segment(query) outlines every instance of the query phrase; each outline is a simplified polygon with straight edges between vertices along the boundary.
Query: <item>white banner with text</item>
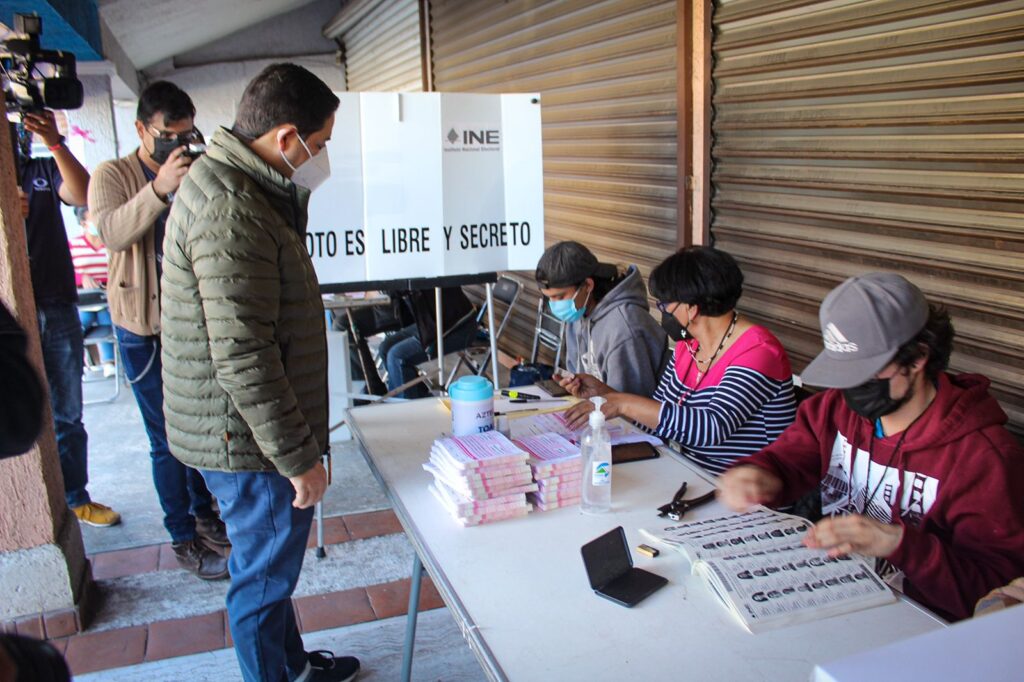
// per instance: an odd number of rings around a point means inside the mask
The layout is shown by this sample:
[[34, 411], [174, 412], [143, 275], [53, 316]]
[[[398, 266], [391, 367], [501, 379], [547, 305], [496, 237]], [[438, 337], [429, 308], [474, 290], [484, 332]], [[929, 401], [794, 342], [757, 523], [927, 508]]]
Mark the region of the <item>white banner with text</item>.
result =
[[542, 145], [539, 94], [387, 93], [343, 93], [328, 146], [332, 176], [311, 195], [306, 243], [322, 285], [369, 281], [424, 278], [534, 268], [544, 250]]

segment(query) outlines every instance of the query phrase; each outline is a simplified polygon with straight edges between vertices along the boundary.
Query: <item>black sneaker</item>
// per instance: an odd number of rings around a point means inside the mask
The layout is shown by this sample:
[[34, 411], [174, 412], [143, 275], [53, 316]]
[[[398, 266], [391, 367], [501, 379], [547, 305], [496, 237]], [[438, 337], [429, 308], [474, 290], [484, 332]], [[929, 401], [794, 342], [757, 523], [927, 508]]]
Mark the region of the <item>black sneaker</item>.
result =
[[204, 545], [201, 539], [197, 538], [186, 542], [172, 544], [172, 548], [180, 565], [196, 574], [200, 578], [204, 580], [217, 580], [229, 578], [227, 559]]
[[308, 652], [308, 660], [312, 671], [308, 679], [312, 682], [349, 682], [356, 679], [360, 668], [360, 663], [357, 658], [349, 656], [335, 657], [332, 652], [324, 650]]
[[225, 525], [217, 516], [207, 518], [196, 518], [195, 524], [196, 534], [202, 538], [208, 544], [214, 545], [218, 548], [223, 548], [230, 547], [230, 541], [227, 534]]

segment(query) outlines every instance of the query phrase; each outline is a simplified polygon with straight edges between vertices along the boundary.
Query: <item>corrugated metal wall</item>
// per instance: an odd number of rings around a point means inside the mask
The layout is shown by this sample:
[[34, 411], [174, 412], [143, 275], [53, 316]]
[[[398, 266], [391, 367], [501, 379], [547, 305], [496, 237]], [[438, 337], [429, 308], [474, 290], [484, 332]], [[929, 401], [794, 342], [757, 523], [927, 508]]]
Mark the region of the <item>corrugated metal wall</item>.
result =
[[417, 92], [423, 90], [420, 33], [419, 8], [417, 0], [390, 0], [383, 2], [370, 0], [369, 2], [354, 3], [355, 7], [345, 9], [358, 16], [351, 26], [344, 26], [344, 30], [332, 36], [341, 39], [344, 50], [348, 89], [353, 92]]
[[820, 347], [816, 309], [827, 291], [849, 275], [886, 268], [903, 273], [951, 311], [958, 334], [953, 368], [987, 374], [1019, 434], [1024, 427], [1024, 99], [1024, 2], [890, 0], [810, 2], [806, 0], [717, 0], [714, 12], [712, 233], [717, 245], [738, 256], [748, 279], [744, 309], [777, 332], [800, 369]]
[[[646, 272], [676, 248], [676, 79], [675, 0], [573, 0], [486, 2], [475, 0], [437, 0], [430, 3], [435, 88], [440, 91], [485, 92], [540, 92], [542, 96], [545, 192], [546, 243], [572, 238], [588, 245], [602, 260], [637, 263]], [[501, 345], [510, 353], [528, 356], [532, 341], [537, 297], [532, 271], [520, 276], [530, 283]]]

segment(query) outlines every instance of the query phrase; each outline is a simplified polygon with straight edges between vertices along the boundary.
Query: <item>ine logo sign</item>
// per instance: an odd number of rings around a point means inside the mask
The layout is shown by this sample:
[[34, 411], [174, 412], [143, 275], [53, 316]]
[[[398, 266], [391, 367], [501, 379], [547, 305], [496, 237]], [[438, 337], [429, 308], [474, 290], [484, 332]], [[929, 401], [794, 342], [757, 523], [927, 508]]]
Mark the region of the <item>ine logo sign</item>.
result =
[[466, 151], [478, 152], [482, 151], [491, 152], [501, 152], [500, 136], [500, 129], [492, 126], [476, 125], [468, 125], [457, 127], [451, 127], [444, 137], [445, 141], [444, 152]]

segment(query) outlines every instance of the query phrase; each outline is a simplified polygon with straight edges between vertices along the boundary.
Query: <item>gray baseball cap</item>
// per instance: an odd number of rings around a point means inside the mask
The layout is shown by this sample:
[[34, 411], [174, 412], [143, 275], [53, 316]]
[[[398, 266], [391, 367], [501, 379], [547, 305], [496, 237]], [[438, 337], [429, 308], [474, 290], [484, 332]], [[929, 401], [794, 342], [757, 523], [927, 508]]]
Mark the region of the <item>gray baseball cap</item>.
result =
[[820, 307], [819, 318], [825, 348], [808, 366], [801, 375], [802, 381], [808, 385], [835, 388], [850, 388], [868, 381], [891, 361], [901, 346], [916, 336], [926, 324], [930, 308], [922, 292], [905, 278], [895, 273], [878, 272], [851, 277], [830, 292]]

